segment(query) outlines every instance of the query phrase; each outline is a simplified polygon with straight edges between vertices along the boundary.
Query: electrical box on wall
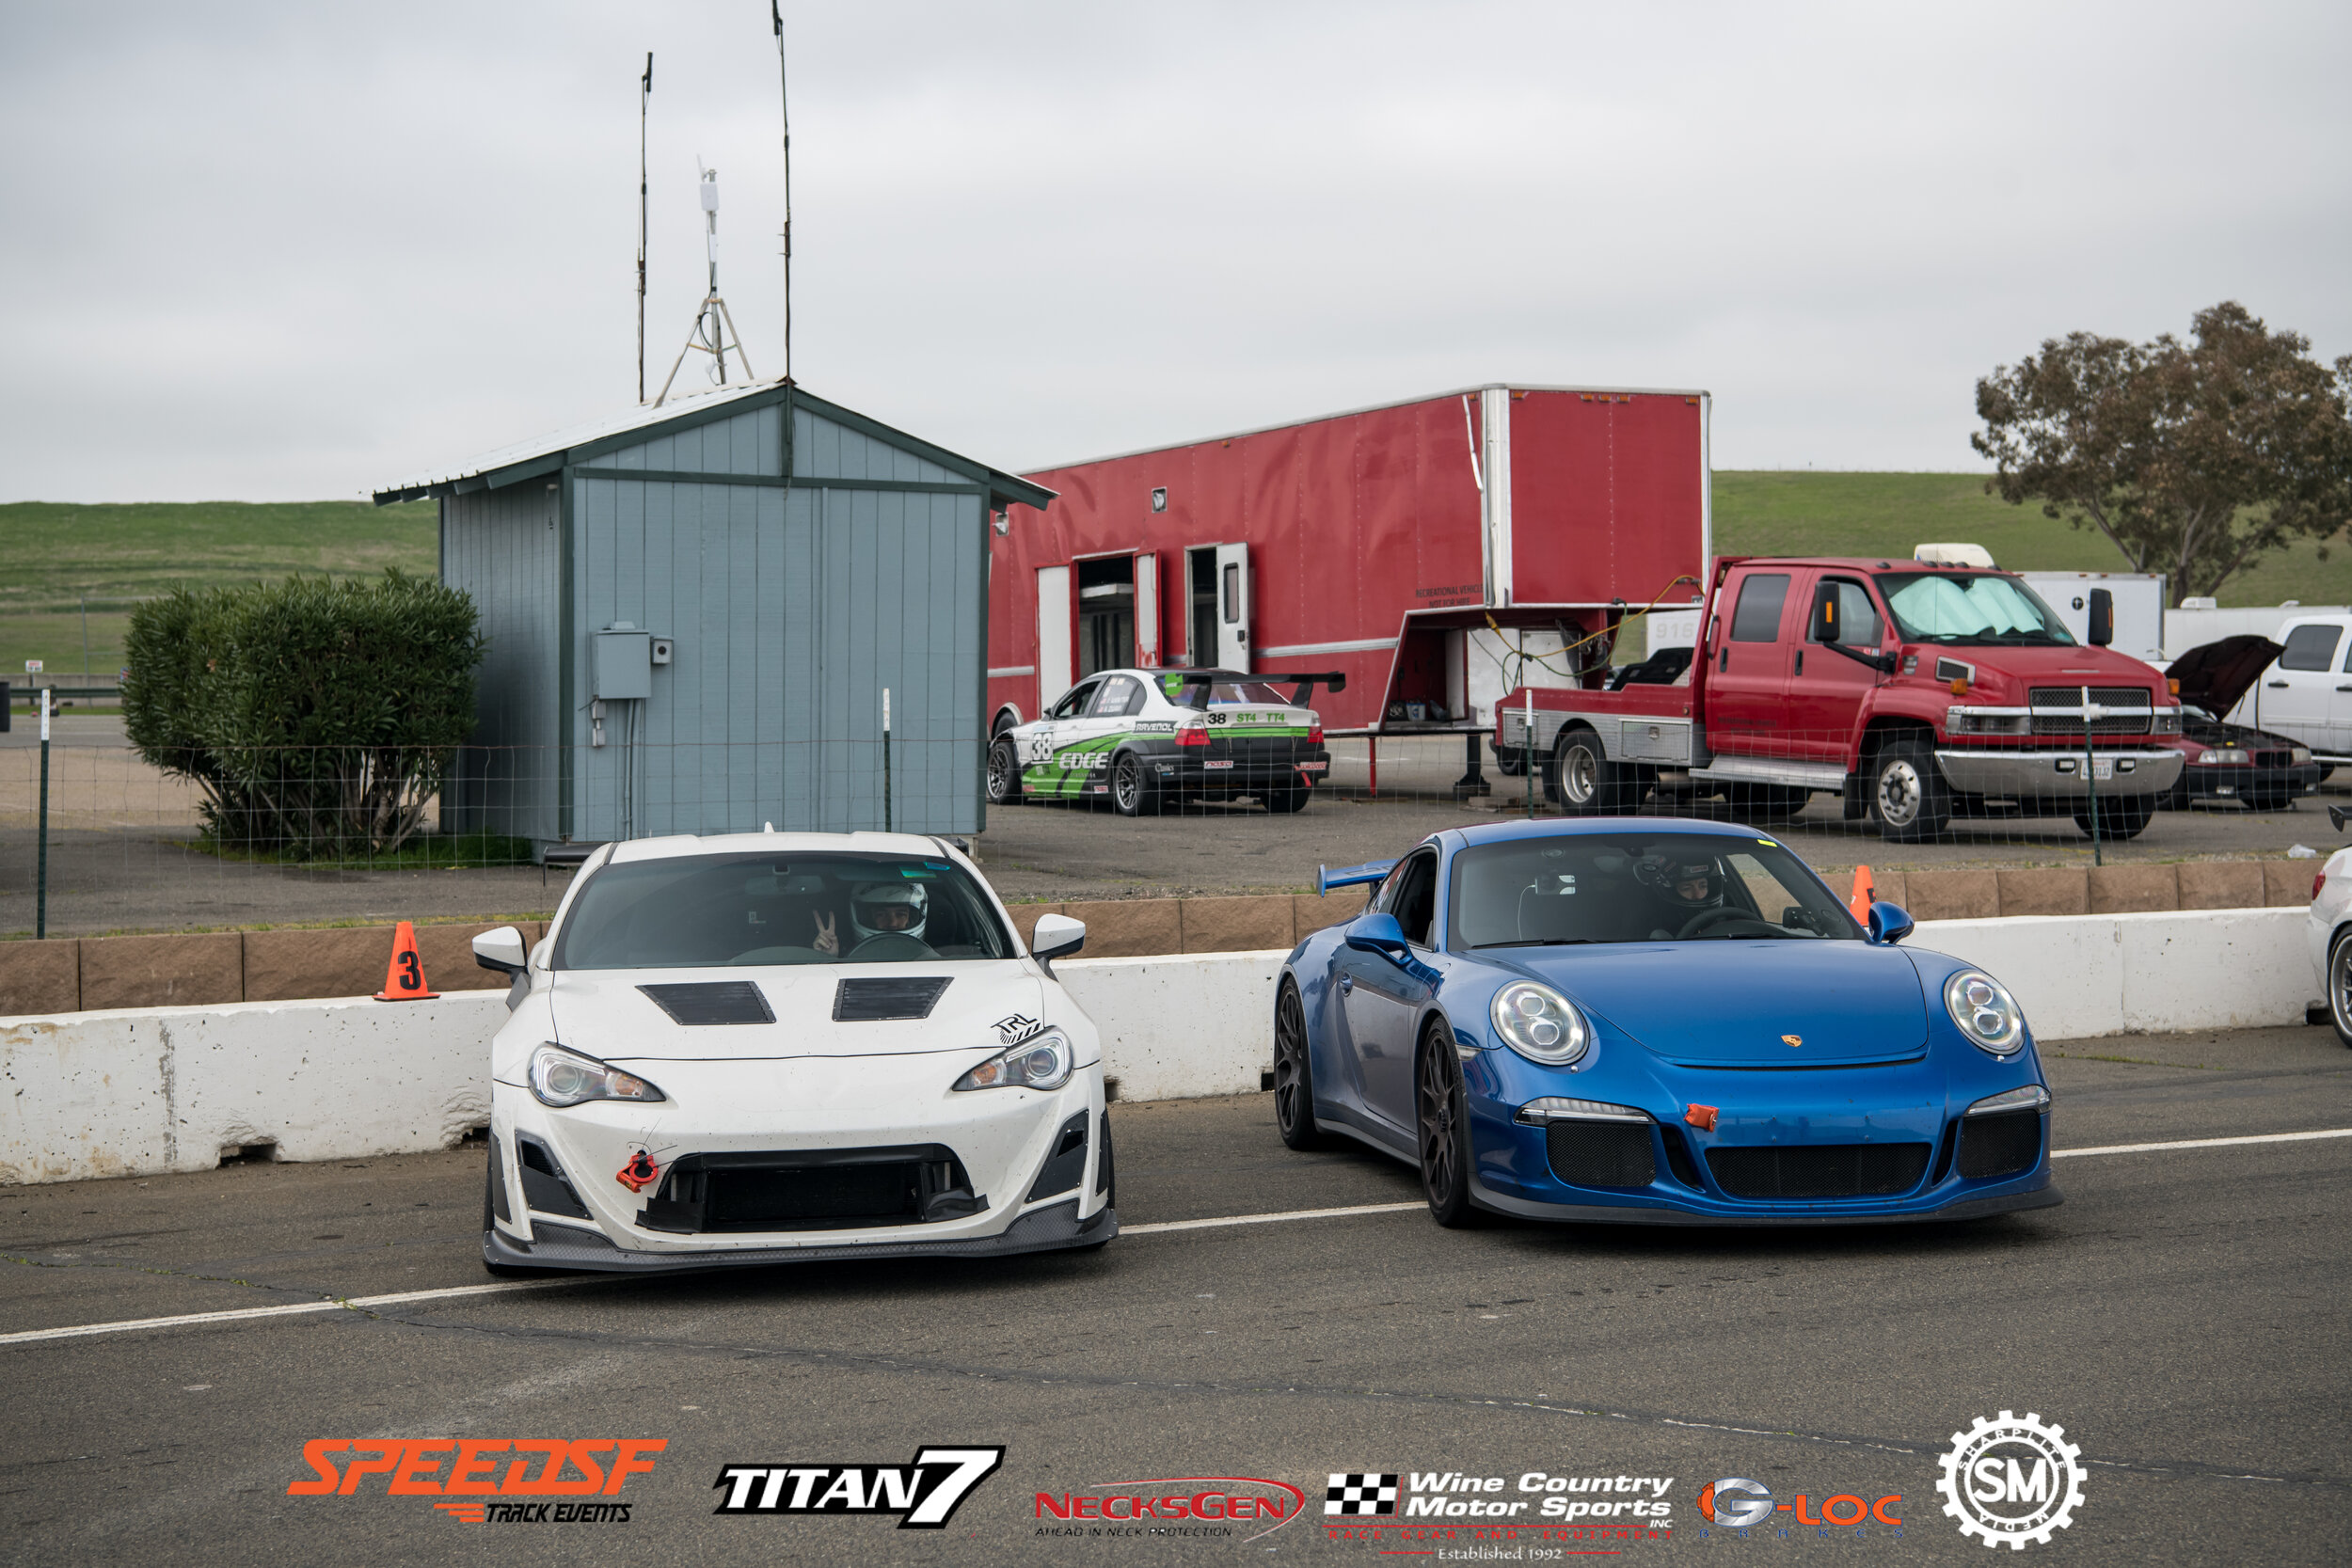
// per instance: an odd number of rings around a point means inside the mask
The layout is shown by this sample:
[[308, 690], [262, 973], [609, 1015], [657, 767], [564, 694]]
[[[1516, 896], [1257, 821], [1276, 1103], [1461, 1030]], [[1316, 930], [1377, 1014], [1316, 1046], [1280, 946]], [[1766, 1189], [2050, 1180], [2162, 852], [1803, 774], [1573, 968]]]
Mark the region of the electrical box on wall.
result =
[[618, 628], [597, 632], [593, 639], [591, 696], [599, 701], [642, 700], [651, 696], [652, 637], [647, 632]]
[[667, 637], [656, 636], [651, 639], [650, 651], [652, 664], [658, 666], [668, 665], [673, 661], [674, 641]]

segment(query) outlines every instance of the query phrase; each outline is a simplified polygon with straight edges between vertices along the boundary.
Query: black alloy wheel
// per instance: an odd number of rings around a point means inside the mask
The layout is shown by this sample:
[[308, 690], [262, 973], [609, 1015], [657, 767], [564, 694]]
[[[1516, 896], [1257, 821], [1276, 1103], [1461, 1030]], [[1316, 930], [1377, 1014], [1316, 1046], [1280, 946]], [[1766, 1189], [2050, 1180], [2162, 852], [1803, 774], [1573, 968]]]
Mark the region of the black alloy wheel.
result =
[[2352, 1049], [2352, 931], [2336, 935], [2329, 952], [2327, 969], [2328, 1005], [2331, 1022], [2342, 1043]]
[[1278, 996], [1275, 1023], [1274, 1097], [1278, 1131], [1285, 1146], [1299, 1152], [1321, 1148], [1327, 1144], [1313, 1112], [1313, 1080], [1303, 1006], [1295, 982], [1285, 975]]
[[1422, 1183], [1432, 1216], [1442, 1227], [1460, 1229], [1476, 1224], [1478, 1215], [1470, 1199], [1470, 1145], [1466, 1099], [1459, 1064], [1446, 1027], [1438, 1021], [1425, 1030], [1419, 1054], [1417, 1077], [1417, 1145]]
[[1022, 803], [1021, 773], [1013, 742], [1009, 738], [1000, 738], [992, 745], [987, 757], [985, 787], [987, 802], [993, 805], [1009, 805]]
[[1115, 761], [1112, 771], [1112, 800], [1115, 811], [1120, 816], [1132, 817], [1155, 813], [1158, 808], [1157, 791], [1147, 775], [1141, 758], [1133, 752], [1121, 753]]

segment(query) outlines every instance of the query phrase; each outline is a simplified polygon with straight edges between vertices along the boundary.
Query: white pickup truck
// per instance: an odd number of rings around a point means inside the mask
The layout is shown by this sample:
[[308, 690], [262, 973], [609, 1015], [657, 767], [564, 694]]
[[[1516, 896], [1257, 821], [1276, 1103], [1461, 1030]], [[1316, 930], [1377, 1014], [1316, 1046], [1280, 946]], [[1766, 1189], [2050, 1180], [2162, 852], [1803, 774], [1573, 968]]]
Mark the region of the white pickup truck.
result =
[[2307, 744], [2323, 765], [2352, 766], [2352, 612], [2290, 617], [2274, 636], [2284, 647], [2275, 663], [2265, 671], [2227, 717], [2228, 721], [2279, 734]]

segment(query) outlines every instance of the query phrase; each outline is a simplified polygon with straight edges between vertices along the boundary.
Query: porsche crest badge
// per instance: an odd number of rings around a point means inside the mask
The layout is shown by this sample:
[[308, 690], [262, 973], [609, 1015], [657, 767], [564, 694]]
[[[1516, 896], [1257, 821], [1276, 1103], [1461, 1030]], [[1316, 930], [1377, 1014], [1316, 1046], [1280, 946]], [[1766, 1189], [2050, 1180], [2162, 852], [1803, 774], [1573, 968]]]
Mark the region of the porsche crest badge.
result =
[[1785, 1043], [1792, 1048], [1802, 1047], [1802, 1037], [1792, 1034], [1785, 1034], [1780, 1037]]

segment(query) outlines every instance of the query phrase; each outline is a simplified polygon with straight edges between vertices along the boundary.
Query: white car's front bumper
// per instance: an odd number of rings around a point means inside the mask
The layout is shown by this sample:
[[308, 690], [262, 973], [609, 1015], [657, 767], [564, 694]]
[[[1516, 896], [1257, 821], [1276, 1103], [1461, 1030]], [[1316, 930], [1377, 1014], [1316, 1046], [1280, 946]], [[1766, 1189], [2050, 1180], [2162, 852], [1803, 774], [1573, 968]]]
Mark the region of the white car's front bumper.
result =
[[[484, 1256], [495, 1265], [659, 1271], [869, 1256], [983, 1255], [1094, 1244], [1116, 1234], [1100, 1063], [1080, 1068], [1061, 1090], [998, 1089], [953, 1093], [947, 1085], [971, 1060], [963, 1052], [743, 1061], [618, 1061], [660, 1086], [669, 1099], [650, 1105], [601, 1101], [560, 1110], [541, 1104], [528, 1088], [501, 1081], [492, 1086], [493, 1181]], [[814, 1219], [798, 1207], [815, 1171], [862, 1173], [848, 1185], [890, 1186], [883, 1171], [920, 1168], [935, 1216], [852, 1212]], [[641, 1148], [659, 1171], [637, 1191], [620, 1179]], [[961, 1184], [945, 1180], [950, 1161]]]

